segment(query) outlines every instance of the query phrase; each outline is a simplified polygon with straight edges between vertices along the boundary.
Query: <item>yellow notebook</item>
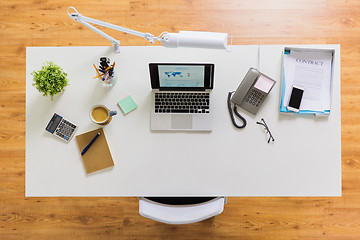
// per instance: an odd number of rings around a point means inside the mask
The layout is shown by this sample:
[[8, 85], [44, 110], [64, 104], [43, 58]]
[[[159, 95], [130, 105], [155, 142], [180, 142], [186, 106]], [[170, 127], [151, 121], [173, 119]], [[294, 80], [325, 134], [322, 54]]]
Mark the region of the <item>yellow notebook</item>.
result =
[[100, 135], [87, 151], [82, 156], [83, 161], [86, 171], [88, 174], [99, 170], [114, 166], [114, 164], [104, 133], [102, 128], [98, 128], [100, 129], [95, 130], [76, 136], [76, 140], [81, 154], [84, 148], [90, 143], [97, 133], [100, 133]]

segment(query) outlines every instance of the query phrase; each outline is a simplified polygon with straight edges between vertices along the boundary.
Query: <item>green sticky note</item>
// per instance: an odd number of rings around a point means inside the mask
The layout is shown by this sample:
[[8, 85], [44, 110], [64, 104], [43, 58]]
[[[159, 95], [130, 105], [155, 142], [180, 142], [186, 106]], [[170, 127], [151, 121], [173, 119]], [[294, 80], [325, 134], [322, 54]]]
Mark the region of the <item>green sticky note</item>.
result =
[[118, 102], [118, 104], [120, 108], [124, 114], [125, 115], [131, 111], [137, 108], [137, 105], [131, 96], [130, 95], [126, 97]]

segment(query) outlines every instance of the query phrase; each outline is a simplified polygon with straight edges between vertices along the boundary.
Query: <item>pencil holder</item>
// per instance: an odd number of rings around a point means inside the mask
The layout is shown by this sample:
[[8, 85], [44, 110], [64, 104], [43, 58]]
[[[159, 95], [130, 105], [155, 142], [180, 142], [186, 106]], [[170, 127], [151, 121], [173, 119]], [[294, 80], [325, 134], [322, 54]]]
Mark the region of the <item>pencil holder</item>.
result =
[[113, 72], [111, 76], [109, 75], [110, 76], [105, 76], [103, 80], [103, 86], [108, 87], [112, 87], [114, 84], [115, 86], [115, 84], [117, 80], [115, 73]]
[[98, 68], [97, 68], [94, 63], [93, 65], [97, 74], [98, 75], [93, 78], [97, 78], [102, 81], [102, 82], [105, 87], [109, 87], [113, 86], [116, 82], [115, 69], [115, 62], [112, 62], [114, 63], [110, 65], [110, 59], [107, 57], [101, 57], [100, 60], [100, 64]]

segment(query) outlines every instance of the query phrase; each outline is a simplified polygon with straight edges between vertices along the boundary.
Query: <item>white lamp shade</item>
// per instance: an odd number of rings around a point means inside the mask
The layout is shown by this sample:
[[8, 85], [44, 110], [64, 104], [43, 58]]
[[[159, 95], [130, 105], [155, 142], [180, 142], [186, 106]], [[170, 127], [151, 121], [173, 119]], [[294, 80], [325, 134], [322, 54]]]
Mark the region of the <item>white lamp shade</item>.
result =
[[228, 34], [226, 33], [204, 32], [190, 31], [179, 31], [179, 33], [166, 33], [162, 36], [161, 41], [164, 47], [169, 47], [173, 48], [180, 47], [207, 48], [218, 49], [227, 49]]

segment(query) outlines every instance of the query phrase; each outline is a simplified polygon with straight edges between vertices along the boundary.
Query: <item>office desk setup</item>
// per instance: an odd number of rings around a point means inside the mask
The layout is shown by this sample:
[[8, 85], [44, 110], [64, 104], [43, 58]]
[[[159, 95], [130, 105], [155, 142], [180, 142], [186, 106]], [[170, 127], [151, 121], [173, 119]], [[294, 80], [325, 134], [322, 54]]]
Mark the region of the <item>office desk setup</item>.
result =
[[[28, 47], [26, 54], [26, 186], [25, 193], [27, 197], [54, 196], [341, 196], [341, 124], [340, 91], [340, 45], [300, 45], [296, 47], [335, 49], [334, 61], [331, 112], [328, 117], [318, 118], [311, 116], [286, 116], [279, 113], [282, 57], [284, 46], [280, 45], [266, 46], [248, 46], [232, 46], [230, 52], [204, 49], [170, 49], [159, 47], [120, 47], [120, 53], [114, 54], [113, 47]], [[148, 64], [154, 62], [186, 63], [211, 63], [215, 64], [214, 86], [212, 93], [213, 128], [212, 132], [150, 131], [150, 117], [151, 91]], [[115, 166], [87, 175], [74, 137], [68, 144], [45, 132], [45, 127], [54, 113], [58, 113], [78, 125], [75, 136], [102, 127], [103, 127]], [[277, 82], [261, 108], [255, 116], [240, 110], [248, 122], [246, 128], [238, 130], [232, 125], [227, 108], [227, 93], [236, 89], [251, 66], [256, 68]], [[42, 64], [47, 61], [52, 61], [60, 66], [67, 72], [70, 85], [52, 101], [47, 97], [43, 97], [32, 85], [32, 72], [41, 68]], [[100, 81], [92, 78], [96, 75], [93, 67], [103, 55], [116, 62], [115, 75], [117, 82], [113, 87], [104, 87]], [[89, 117], [89, 111], [95, 104], [102, 104], [113, 110], [119, 110], [108, 125], [100, 126], [92, 122]], [[127, 115], [123, 115], [116, 103], [128, 95], [132, 96], [139, 107]], [[267, 136], [260, 125], [256, 124], [261, 118], [265, 119], [275, 139], [274, 143], [267, 143]]]

